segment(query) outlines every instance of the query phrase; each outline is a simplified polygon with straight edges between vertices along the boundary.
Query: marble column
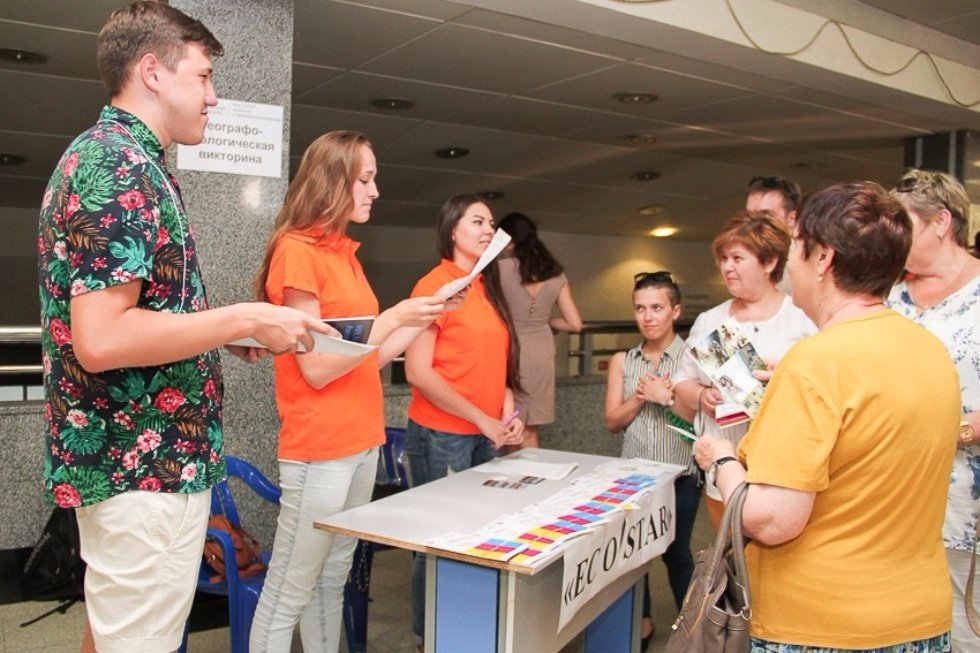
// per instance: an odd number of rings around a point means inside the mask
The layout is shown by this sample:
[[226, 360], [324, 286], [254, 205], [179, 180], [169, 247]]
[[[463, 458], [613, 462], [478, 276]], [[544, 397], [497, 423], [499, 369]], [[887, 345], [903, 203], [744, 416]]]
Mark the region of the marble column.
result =
[[[202, 21], [225, 47], [225, 55], [215, 61], [214, 82], [219, 99], [227, 99], [283, 106], [284, 110], [282, 177], [276, 178], [180, 170], [176, 170], [199, 246], [209, 300], [214, 307], [251, 299], [251, 282], [262, 260], [264, 246], [288, 186], [290, 107], [293, 41], [293, 0], [171, 0], [171, 5]], [[222, 356], [225, 379], [224, 431], [226, 451], [255, 463], [275, 481], [277, 476], [275, 457], [279, 423], [275, 405], [271, 361], [246, 365], [227, 353]], [[271, 545], [276, 511], [262, 505], [242, 488], [242, 512], [250, 530], [266, 547]]]

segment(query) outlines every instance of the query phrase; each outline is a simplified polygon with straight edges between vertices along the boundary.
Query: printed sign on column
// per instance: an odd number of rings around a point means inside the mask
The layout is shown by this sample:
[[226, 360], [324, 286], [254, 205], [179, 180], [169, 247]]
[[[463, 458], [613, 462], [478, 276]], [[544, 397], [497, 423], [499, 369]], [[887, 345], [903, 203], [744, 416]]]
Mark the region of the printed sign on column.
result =
[[601, 590], [620, 576], [662, 554], [673, 540], [675, 533], [675, 506], [674, 483], [669, 479], [634, 502], [629, 509], [619, 511], [608, 521], [595, 528], [589, 533], [565, 544], [562, 590], [559, 620], [559, 631], [572, 619], [579, 609]]
[[280, 177], [282, 170], [283, 136], [283, 106], [223, 99], [219, 99], [218, 105], [208, 109], [209, 121], [206, 128], [203, 142], [195, 146], [177, 145], [177, 168], [181, 169], [267, 177]]

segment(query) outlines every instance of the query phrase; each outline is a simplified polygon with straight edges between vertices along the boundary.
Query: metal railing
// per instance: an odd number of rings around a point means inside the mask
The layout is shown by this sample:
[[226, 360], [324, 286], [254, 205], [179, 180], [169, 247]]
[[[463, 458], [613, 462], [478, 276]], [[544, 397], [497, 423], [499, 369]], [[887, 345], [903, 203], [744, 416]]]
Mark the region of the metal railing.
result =
[[[596, 348], [595, 343], [597, 335], [630, 334], [639, 335], [635, 321], [590, 321], [584, 323], [582, 331], [571, 336], [578, 336], [577, 348], [569, 348], [568, 353], [569, 358], [578, 359], [578, 376], [583, 376], [591, 373], [595, 357], [610, 356], [622, 350], [621, 348]], [[682, 337], [686, 336], [691, 325], [687, 323], [676, 323], [675, 328]]]
[[41, 326], [1, 326], [0, 331], [0, 391], [0, 398], [6, 401], [26, 401], [38, 398], [35, 389], [41, 386], [43, 370], [40, 351], [41, 339]]

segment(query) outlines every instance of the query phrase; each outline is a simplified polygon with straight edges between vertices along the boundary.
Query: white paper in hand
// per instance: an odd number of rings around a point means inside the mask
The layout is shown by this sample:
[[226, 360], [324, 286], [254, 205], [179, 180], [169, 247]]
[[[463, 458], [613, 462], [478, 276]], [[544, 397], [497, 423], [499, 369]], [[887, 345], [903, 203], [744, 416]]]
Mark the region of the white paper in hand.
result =
[[[314, 351], [320, 353], [327, 353], [348, 356], [360, 357], [370, 353], [376, 349], [376, 345], [368, 345], [344, 340], [339, 338], [318, 333], [312, 333], [315, 345]], [[227, 344], [241, 346], [261, 348], [267, 348], [252, 337], [247, 337]]]
[[501, 229], [498, 228], [493, 238], [486, 248], [473, 269], [468, 275], [456, 280], [442, 289], [436, 295], [442, 298], [448, 299], [462, 290], [472, 282], [482, 271], [489, 263], [495, 259], [511, 240], [511, 236]]

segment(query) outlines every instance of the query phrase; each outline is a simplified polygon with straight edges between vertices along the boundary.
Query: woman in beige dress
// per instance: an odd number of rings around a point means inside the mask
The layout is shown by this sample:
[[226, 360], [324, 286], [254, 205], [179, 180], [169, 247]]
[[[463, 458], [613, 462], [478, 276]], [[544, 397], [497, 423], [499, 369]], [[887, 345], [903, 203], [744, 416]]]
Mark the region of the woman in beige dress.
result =
[[[520, 346], [520, 379], [523, 390], [516, 397], [515, 405], [525, 426], [522, 448], [539, 446], [539, 431], [541, 425], [554, 422], [555, 416], [555, 347], [552, 331], [579, 332], [582, 327], [582, 322], [561, 265], [538, 238], [536, 226], [528, 217], [520, 213], [511, 213], [500, 222], [499, 227], [512, 237], [511, 256], [500, 260], [499, 270], [503, 293], [513, 319]], [[560, 316], [552, 317], [552, 309], [557, 304]]]

